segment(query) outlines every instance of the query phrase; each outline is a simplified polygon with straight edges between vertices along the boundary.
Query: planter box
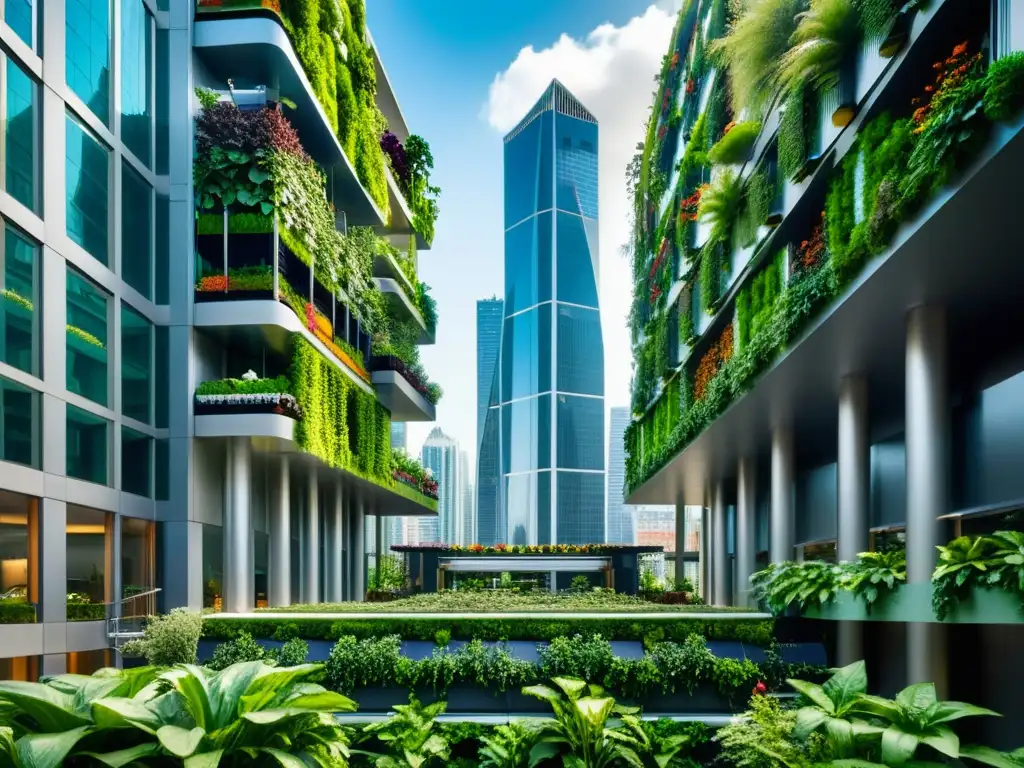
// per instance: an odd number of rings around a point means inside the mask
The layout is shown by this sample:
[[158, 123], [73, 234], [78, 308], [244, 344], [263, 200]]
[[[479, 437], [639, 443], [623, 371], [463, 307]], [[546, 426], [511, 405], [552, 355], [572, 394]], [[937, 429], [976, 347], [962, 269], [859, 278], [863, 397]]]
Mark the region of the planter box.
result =
[[818, 619], [848, 621], [878, 621], [912, 623], [984, 624], [1019, 624], [1024, 622], [1020, 601], [1014, 594], [998, 589], [975, 589], [966, 600], [960, 601], [943, 622], [939, 622], [933, 612], [931, 603], [932, 589], [931, 583], [903, 585], [868, 612], [867, 604], [847, 593], [840, 593], [835, 601], [819, 609], [805, 611], [804, 616]]
[[[677, 714], [682, 713], [713, 714], [732, 714], [736, 709], [729, 704], [731, 703], [709, 684], [703, 683], [695, 688], [692, 694], [683, 688], [672, 693], [656, 693], [633, 703], [642, 707], [645, 713]], [[742, 701], [738, 709], [742, 709]]]
[[221, 301], [274, 300], [274, 295], [272, 290], [233, 290], [225, 292], [223, 291], [202, 291], [196, 290], [194, 293], [194, 302], [199, 303]]
[[194, 412], [195, 416], [233, 414], [277, 414], [286, 416], [298, 420], [299, 415], [278, 405], [266, 403], [228, 404], [219, 404], [203, 403], [196, 401], [194, 405]]

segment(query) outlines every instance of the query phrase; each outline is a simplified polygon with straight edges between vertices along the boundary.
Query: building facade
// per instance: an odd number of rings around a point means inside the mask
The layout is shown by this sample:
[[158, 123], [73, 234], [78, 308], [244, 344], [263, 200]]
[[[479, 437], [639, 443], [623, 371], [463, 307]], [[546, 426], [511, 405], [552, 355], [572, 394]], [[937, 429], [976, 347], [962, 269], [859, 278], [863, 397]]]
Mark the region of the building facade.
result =
[[[387, 158], [371, 154], [360, 167], [378, 170], [381, 187], [358, 177], [337, 133], [336, 102], [321, 105], [279, 19], [258, 13], [244, 20], [218, 17], [218, 9], [147, 0], [7, 3], [2, 12], [0, 211], [4, 229], [0, 257], [0, 679], [86, 671], [116, 662], [110, 619], [182, 606], [238, 611], [265, 604], [363, 597], [366, 518], [380, 530], [385, 515], [434, 515], [435, 505], [416, 476], [406, 494], [397, 492], [389, 441], [391, 419], [432, 421], [435, 409], [394, 361], [373, 358], [361, 307], [367, 290], [380, 290], [394, 319], [420, 324], [419, 343], [431, 343], [435, 332], [415, 306], [411, 272], [398, 267], [430, 244], [411, 225], [401, 185], [388, 180]], [[328, 228], [318, 245], [293, 223], [312, 220], [303, 208], [293, 220], [260, 209], [241, 231], [241, 205], [194, 187], [194, 164], [221, 141], [218, 125], [237, 112], [236, 126], [262, 124], [313, 158], [301, 171], [333, 179], [323, 197], [307, 201]], [[378, 74], [374, 98], [401, 142], [410, 134], [366, 29], [347, 29], [336, 34]], [[360, 284], [340, 285], [315, 259], [337, 256], [345, 237], [361, 238], [379, 254]], [[280, 100], [297, 104], [280, 119]], [[246, 142], [262, 134], [240, 128]], [[337, 438], [351, 427], [348, 445]]]
[[645, 543], [637, 539], [637, 527], [636, 510], [624, 504], [625, 462], [625, 449], [624, 436], [631, 417], [628, 407], [612, 407], [609, 412], [609, 430], [606, 502], [606, 518], [607, 542], [623, 544]]
[[[856, 562], [860, 553], [904, 551], [906, 566], [887, 615], [851, 595], [849, 612], [821, 610], [838, 666], [866, 658], [871, 688], [890, 694], [911, 683], [934, 682], [940, 698], [967, 701], [1002, 712], [1016, 711], [1015, 692], [1024, 680], [1012, 649], [1024, 641], [1024, 624], [985, 605], [1004, 591], [997, 587], [964, 587], [962, 611], [939, 622], [931, 604], [939, 548], [965, 535], [954, 547], [985, 546], [985, 536], [1000, 530], [1020, 535], [1024, 477], [1017, 469], [1024, 460], [1024, 347], [1014, 334], [985, 332], [1017, 323], [1022, 233], [1013, 199], [1024, 154], [1021, 116], [1015, 107], [970, 113], [971, 107], [945, 100], [955, 90], [992, 104], [996, 75], [1024, 49], [1024, 22], [1018, 2], [945, 0], [924, 12], [890, 18], [883, 33], [851, 43], [833, 89], [799, 91], [779, 105], [755, 88], [730, 106], [721, 61], [732, 67], [777, 58], [737, 55], [711, 62], [693, 54], [730, 29], [729, 9], [716, 2], [684, 3], [662, 73], [638, 176], [633, 262], [634, 422], [626, 432], [628, 502], [675, 505], [678, 521], [693, 504], [706, 509], [701, 543], [705, 596], [713, 605], [751, 604], [750, 575], [769, 562]], [[740, 106], [767, 112], [730, 169], [710, 149], [725, 137]], [[699, 201], [726, 193], [741, 202], [730, 220], [701, 220]], [[956, 124], [975, 140], [945, 151], [932, 144], [939, 126]], [[1010, 749], [1020, 736], [992, 721], [971, 736]], [[668, 184], [647, 184], [662, 169]], [[960, 649], [973, 649], [967, 664]]]
[[499, 406], [496, 374], [500, 351], [504, 301], [498, 298], [477, 300], [476, 328], [477, 392], [477, 463], [475, 508], [474, 513], [478, 544], [491, 545], [505, 541], [505, 527], [500, 498], [501, 473], [500, 466]]
[[505, 197], [505, 290], [500, 362], [496, 373], [500, 415], [501, 495], [506, 541], [513, 544], [590, 543], [604, 540], [605, 475], [604, 438], [604, 356], [598, 297], [598, 122], [559, 81], [553, 81], [530, 111], [504, 139]]
[[475, 497], [474, 491], [473, 476], [470, 469], [469, 452], [460, 449], [459, 456], [460, 500], [460, 512], [457, 542], [462, 545], [469, 545], [477, 543], [476, 534]]
[[420, 543], [436, 543], [454, 544], [461, 543], [463, 512], [463, 485], [461, 452], [458, 442], [443, 432], [440, 427], [434, 427], [422, 447], [421, 461], [438, 485], [438, 514], [436, 519], [424, 520], [420, 522]]

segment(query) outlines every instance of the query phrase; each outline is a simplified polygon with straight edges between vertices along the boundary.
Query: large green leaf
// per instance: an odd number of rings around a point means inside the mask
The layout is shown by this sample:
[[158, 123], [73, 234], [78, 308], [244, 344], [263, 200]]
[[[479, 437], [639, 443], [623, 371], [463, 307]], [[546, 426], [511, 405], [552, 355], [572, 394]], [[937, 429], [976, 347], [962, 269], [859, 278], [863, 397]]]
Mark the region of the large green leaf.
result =
[[[264, 670], [272, 669], [259, 660], [234, 664], [210, 676], [207, 682], [211, 693], [211, 705], [214, 727], [206, 726], [207, 730], [211, 731], [223, 728], [236, 719], [241, 712], [258, 710], [264, 706], [250, 706], [245, 703], [245, 697], [250, 688]], [[278, 678], [284, 684], [288, 684], [295, 678], [286, 675]], [[276, 695], [282, 695], [280, 690]]]
[[794, 736], [798, 739], [802, 740], [818, 729], [829, 717], [824, 711], [816, 707], [803, 707], [797, 711], [796, 722], [794, 730]]
[[87, 716], [73, 712], [73, 696], [43, 684], [18, 681], [0, 681], [0, 699], [9, 702], [37, 723], [40, 731], [46, 733], [61, 733], [92, 724]]
[[798, 692], [806, 697], [827, 713], [831, 715], [835, 714], [835, 706], [830, 698], [824, 691], [822, 687], [816, 684], [799, 680], [791, 679], [787, 680], [788, 684]]
[[57, 768], [63, 765], [65, 759], [78, 742], [92, 731], [91, 726], [84, 726], [57, 733], [49, 733], [27, 734], [21, 737], [16, 744], [20, 763], [22, 768]]
[[529, 767], [533, 768], [542, 762], [556, 756], [559, 751], [559, 743], [545, 739], [535, 744], [531, 750], [529, 758]]
[[954, 721], [965, 717], [978, 716], [990, 716], [1001, 717], [999, 713], [985, 708], [961, 702], [951, 701], [938, 702], [934, 714], [929, 720], [930, 724], [935, 725]]
[[214, 715], [211, 689], [202, 669], [194, 665], [183, 665], [171, 670], [163, 675], [180, 694], [183, 705], [190, 715], [196, 726], [205, 729], [216, 730], [217, 726]]
[[892, 725], [883, 732], [881, 743], [881, 758], [884, 763], [895, 768], [902, 766], [913, 757], [919, 743], [918, 737], [905, 731], [897, 725]]
[[263, 748], [259, 751], [273, 758], [277, 763], [285, 768], [306, 768], [306, 764], [300, 759], [293, 756], [287, 752], [278, 749], [268, 748]]
[[188, 730], [175, 726], [163, 726], [156, 732], [162, 746], [168, 751], [177, 757], [186, 758], [195, 753], [206, 734], [202, 728], [198, 727]]
[[131, 748], [105, 753], [86, 752], [81, 754], [86, 755], [112, 768], [120, 768], [134, 763], [141, 758], [153, 756], [159, 754], [159, 745], [155, 743], [139, 744]]
[[937, 732], [922, 737], [921, 741], [942, 754], [954, 759], [958, 758], [960, 753], [959, 744], [959, 739], [955, 733], [947, 726], [942, 726], [934, 730]]
[[153, 734], [162, 724], [160, 716], [144, 704], [128, 698], [106, 698], [92, 702], [92, 714], [95, 724], [100, 728], [118, 728], [134, 726], [140, 727], [147, 732]]
[[867, 689], [867, 680], [866, 667], [864, 661], [859, 661], [839, 669], [822, 686], [823, 691], [833, 703], [836, 714], [841, 715], [848, 711], [851, 707]]
[[587, 687], [587, 683], [577, 678], [555, 677], [553, 681], [571, 700], [579, 697]]
[[961, 758], [966, 757], [971, 759], [996, 768], [1020, 768], [1021, 763], [1013, 759], [1012, 756], [998, 751], [985, 746], [969, 745], [965, 745], [960, 747], [959, 753]]
[[559, 693], [546, 685], [535, 685], [522, 687], [522, 693], [531, 696], [549, 701], [558, 701], [561, 697]]
[[838, 756], [848, 756], [853, 752], [854, 730], [851, 722], [840, 718], [828, 718], [825, 724], [829, 742], [832, 746], [833, 752]]
[[610, 698], [602, 698], [584, 697], [579, 699], [575, 702], [575, 706], [582, 717], [593, 727], [599, 727], [603, 725], [607, 719], [614, 704], [614, 699]]
[[201, 753], [184, 759], [184, 768], [218, 768], [225, 750], [219, 749], [208, 752]]
[[922, 715], [931, 707], [937, 704], [937, 694], [933, 683], [918, 683], [905, 688], [896, 695], [896, 704], [901, 710], [915, 720], [920, 720]]
[[882, 697], [866, 694], [861, 696], [852, 708], [853, 711], [859, 712], [888, 720], [891, 722], [899, 719], [899, 709], [893, 701]]

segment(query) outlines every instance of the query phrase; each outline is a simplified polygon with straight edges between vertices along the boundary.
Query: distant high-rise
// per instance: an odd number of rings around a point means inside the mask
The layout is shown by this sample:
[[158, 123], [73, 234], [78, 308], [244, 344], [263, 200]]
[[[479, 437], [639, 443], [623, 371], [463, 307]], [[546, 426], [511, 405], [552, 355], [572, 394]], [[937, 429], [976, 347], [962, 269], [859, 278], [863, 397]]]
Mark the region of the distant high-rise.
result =
[[[438, 484], [438, 515], [436, 519], [423, 518], [420, 525], [420, 542], [458, 543], [458, 522], [462, 499], [459, 478], [459, 443], [444, 433], [439, 427], [434, 427], [423, 446], [421, 460], [425, 468], [430, 469], [434, 479]], [[433, 536], [429, 535], [433, 527]]]
[[458, 535], [458, 544], [467, 545], [475, 543], [476, 532], [474, 508], [474, 495], [472, 477], [469, 467], [469, 455], [467, 451], [459, 450], [459, 473], [461, 497], [460, 502], [460, 525]]
[[476, 500], [474, 512], [476, 543], [491, 545], [505, 540], [503, 519], [500, 515], [500, 476], [499, 411], [496, 372], [500, 348], [504, 300], [494, 297], [477, 301], [477, 449]]
[[509, 543], [594, 543], [605, 539], [604, 372], [603, 345], [598, 296], [598, 126], [595, 117], [556, 79], [516, 127], [504, 139], [505, 292], [500, 362], [496, 376], [500, 417], [501, 475], [498, 537]]
[[629, 544], [635, 543], [636, 531], [636, 509], [624, 504], [625, 462], [624, 434], [630, 420], [630, 412], [628, 407], [612, 407], [610, 411], [607, 476], [607, 509], [606, 522], [608, 543]]
[[403, 451], [407, 451], [407, 441], [406, 422], [391, 422], [391, 447]]

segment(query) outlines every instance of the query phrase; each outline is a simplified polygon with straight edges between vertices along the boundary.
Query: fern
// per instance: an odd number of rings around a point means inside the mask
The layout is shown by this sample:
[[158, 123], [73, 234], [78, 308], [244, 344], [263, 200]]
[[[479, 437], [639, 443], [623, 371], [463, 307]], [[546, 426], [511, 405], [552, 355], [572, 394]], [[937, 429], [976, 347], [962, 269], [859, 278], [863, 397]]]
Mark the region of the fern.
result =
[[779, 71], [779, 79], [783, 88], [788, 90], [806, 82], [819, 91], [824, 91], [834, 87], [839, 83], [841, 66], [844, 59], [859, 43], [861, 33], [860, 18], [854, 5], [854, 0], [811, 0], [810, 8], [800, 15], [799, 24], [793, 36], [793, 45], [782, 58]]
[[730, 169], [718, 173], [702, 194], [698, 211], [700, 219], [711, 226], [710, 240], [715, 243], [719, 242], [728, 243], [732, 228], [743, 206], [744, 194], [742, 181], [736, 172]]

